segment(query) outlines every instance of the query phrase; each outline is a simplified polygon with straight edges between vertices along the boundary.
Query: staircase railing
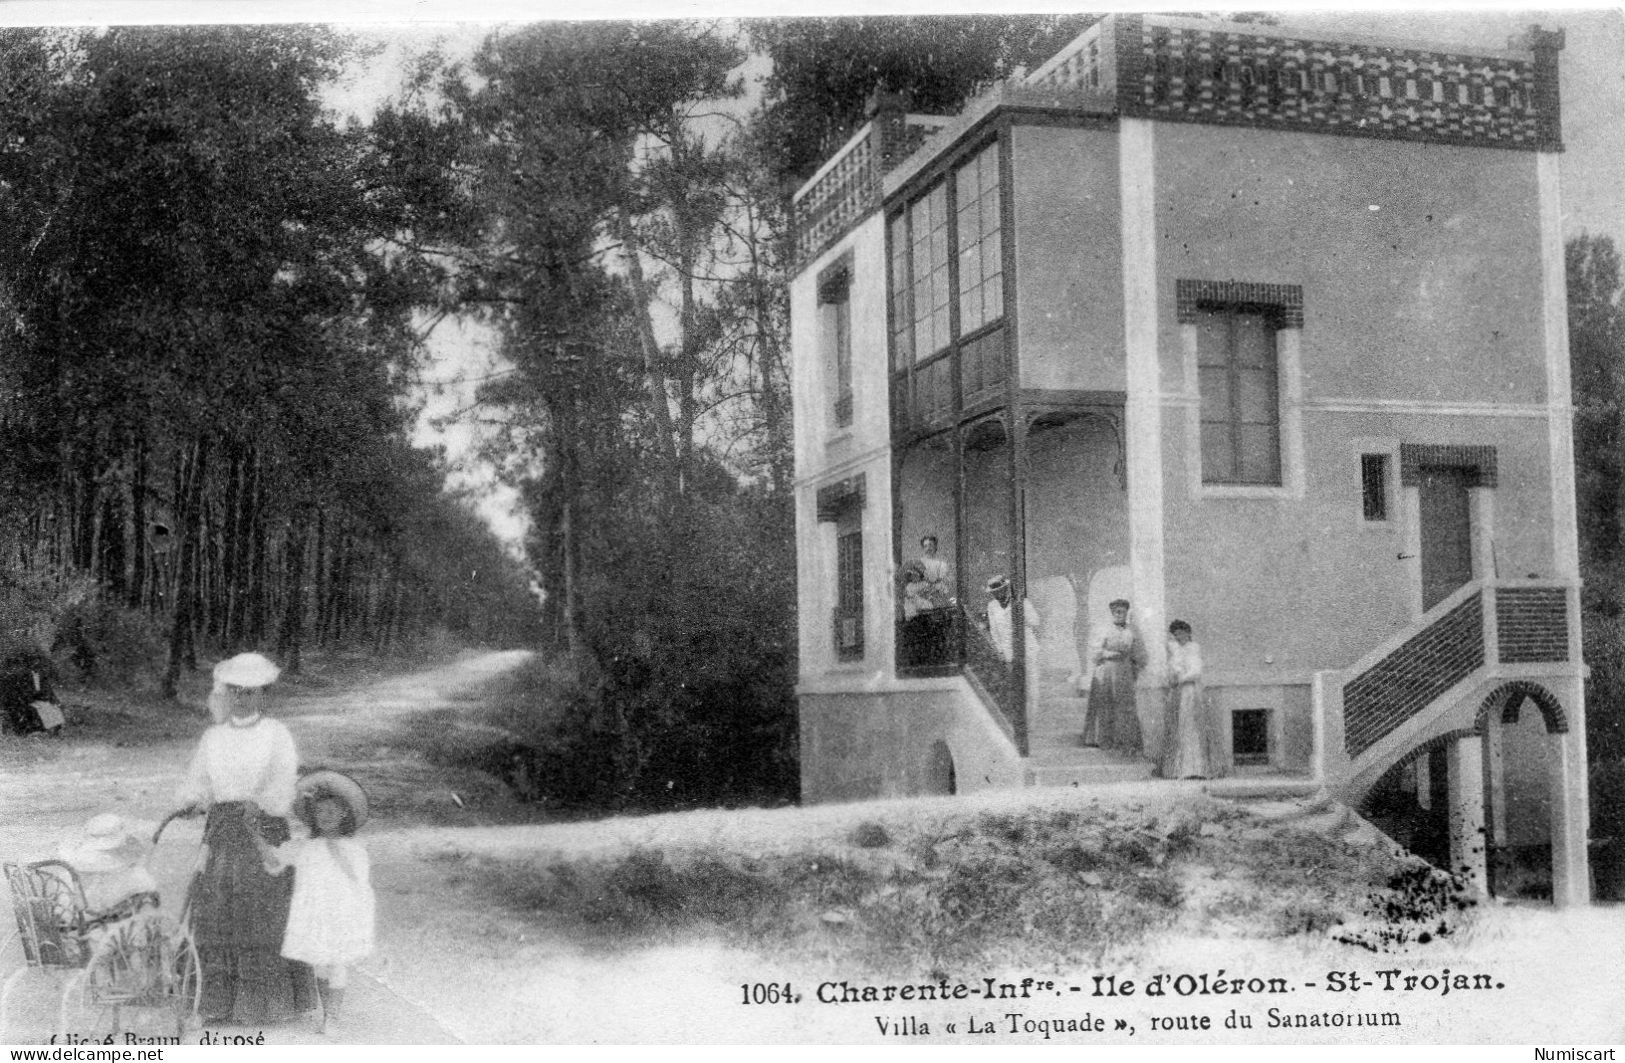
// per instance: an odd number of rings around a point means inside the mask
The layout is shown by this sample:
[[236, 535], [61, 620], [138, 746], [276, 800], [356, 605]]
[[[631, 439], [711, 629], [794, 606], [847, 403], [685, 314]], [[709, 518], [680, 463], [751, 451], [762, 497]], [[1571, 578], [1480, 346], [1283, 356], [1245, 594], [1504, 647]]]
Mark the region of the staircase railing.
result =
[[961, 626], [965, 632], [964, 647], [964, 663], [965, 673], [984, 700], [994, 711], [995, 720], [1016, 745], [1023, 757], [1027, 754], [1027, 729], [1024, 709], [1025, 701], [1011, 666], [1003, 657], [981, 625], [962, 615]]
[[980, 622], [971, 616], [961, 603], [942, 611], [936, 622], [939, 626], [920, 625], [923, 635], [913, 634], [906, 623], [900, 628], [898, 672], [900, 677], [917, 678], [963, 675], [988, 709], [994, 721], [1025, 756], [1027, 751], [1027, 721], [1024, 713], [1025, 700], [1017, 686], [1013, 669], [1003, 658]]

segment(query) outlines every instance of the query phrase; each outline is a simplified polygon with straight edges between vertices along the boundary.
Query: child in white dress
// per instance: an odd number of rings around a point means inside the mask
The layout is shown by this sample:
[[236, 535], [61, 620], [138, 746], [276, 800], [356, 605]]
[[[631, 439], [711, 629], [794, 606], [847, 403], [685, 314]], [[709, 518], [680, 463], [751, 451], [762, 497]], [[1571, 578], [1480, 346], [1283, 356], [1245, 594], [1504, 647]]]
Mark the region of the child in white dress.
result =
[[349, 967], [372, 953], [374, 942], [375, 902], [366, 848], [354, 836], [368, 816], [366, 795], [357, 782], [338, 772], [320, 770], [299, 779], [293, 811], [308, 830], [308, 836], [297, 837], [278, 847], [259, 842], [269, 872], [276, 874], [292, 867], [294, 878], [291, 906], [281, 952], [283, 957], [312, 965], [317, 979], [324, 1014], [317, 1032], [326, 1032], [337, 1023], [348, 981]]

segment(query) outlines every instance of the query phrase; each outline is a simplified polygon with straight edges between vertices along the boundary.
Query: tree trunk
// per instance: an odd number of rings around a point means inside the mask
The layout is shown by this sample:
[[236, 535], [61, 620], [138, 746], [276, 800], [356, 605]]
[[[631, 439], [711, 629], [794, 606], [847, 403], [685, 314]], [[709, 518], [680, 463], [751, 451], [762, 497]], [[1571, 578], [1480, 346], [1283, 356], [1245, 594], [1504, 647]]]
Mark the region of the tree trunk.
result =
[[193, 456], [184, 474], [176, 533], [178, 539], [179, 567], [174, 595], [174, 611], [169, 640], [169, 656], [162, 688], [165, 698], [173, 699], [177, 696], [183, 658], [189, 658], [195, 669], [195, 652], [192, 631], [196, 579], [198, 532], [204, 475], [207, 467], [208, 437], [200, 435], [193, 447]]
[[130, 511], [131, 578], [126, 600], [130, 608], [141, 609], [146, 603], [149, 555], [147, 540], [147, 511], [146, 502], [147, 480], [147, 451], [144, 433], [137, 429], [133, 442]]
[[618, 233], [623, 245], [629, 280], [637, 303], [636, 312], [640, 342], [643, 354], [645, 379], [651, 413], [655, 425], [657, 451], [669, 470], [676, 470], [678, 461], [660, 348], [654, 332], [650, 308], [652, 297], [645, 278], [640, 257], [640, 245], [627, 208], [623, 203], [618, 209]]
[[285, 606], [277, 646], [277, 654], [288, 674], [298, 674], [301, 666], [302, 642], [304, 618], [304, 579], [308, 525], [299, 521], [290, 533], [286, 550], [285, 579]]
[[318, 509], [317, 516], [313, 593], [316, 612], [315, 623], [315, 636], [318, 645], [326, 645], [328, 636], [328, 576], [329, 552], [326, 513], [324, 509]]
[[234, 446], [231, 450], [226, 469], [224, 498], [222, 508], [221, 577], [217, 598], [217, 608], [220, 619], [218, 633], [222, 652], [228, 655], [235, 653], [240, 640], [239, 593], [242, 550], [242, 515], [244, 507], [243, 462], [240, 449]]

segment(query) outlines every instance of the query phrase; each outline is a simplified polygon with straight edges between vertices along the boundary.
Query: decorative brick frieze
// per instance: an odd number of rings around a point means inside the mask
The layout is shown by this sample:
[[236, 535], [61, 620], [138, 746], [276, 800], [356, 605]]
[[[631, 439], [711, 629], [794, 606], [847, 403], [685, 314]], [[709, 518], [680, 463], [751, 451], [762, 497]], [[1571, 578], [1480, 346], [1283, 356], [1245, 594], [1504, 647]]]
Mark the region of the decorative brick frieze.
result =
[[1504, 663], [1561, 662], [1569, 659], [1569, 645], [1567, 615], [1567, 592], [1562, 588], [1499, 588], [1496, 593], [1496, 608], [1499, 658]]
[[1357, 757], [1485, 663], [1482, 596], [1476, 592], [1344, 686], [1345, 742], [1349, 757]]
[[1468, 487], [1497, 487], [1497, 462], [1496, 447], [1487, 445], [1429, 444], [1402, 444], [1400, 448], [1400, 483], [1408, 487], [1420, 486], [1423, 466], [1440, 466], [1460, 468], [1468, 471]]
[[1195, 323], [1199, 311], [1209, 306], [1254, 305], [1277, 308], [1280, 327], [1302, 329], [1304, 320], [1302, 287], [1297, 285], [1258, 283], [1231, 280], [1223, 281], [1188, 279], [1177, 279], [1176, 284], [1176, 308], [1178, 320], [1181, 324]]
[[1555, 78], [1555, 48], [1548, 63], [1504, 56], [1487, 56], [1399, 47], [1383, 44], [1264, 35], [1140, 18], [1117, 21], [1118, 100], [1125, 115], [1177, 121], [1290, 129], [1349, 135], [1533, 150], [1561, 150]]
[[859, 473], [853, 476], [819, 488], [816, 497], [817, 517], [820, 522], [836, 521], [847, 507], [861, 508], [865, 504], [866, 492], [866, 474]]

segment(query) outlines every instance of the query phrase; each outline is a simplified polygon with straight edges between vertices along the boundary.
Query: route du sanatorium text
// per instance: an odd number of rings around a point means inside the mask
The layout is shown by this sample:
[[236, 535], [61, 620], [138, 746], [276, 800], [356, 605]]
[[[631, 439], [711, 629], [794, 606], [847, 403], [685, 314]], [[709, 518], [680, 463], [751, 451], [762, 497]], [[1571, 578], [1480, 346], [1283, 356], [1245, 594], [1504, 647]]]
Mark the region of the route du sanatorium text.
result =
[[[1085, 974], [1073, 979], [1040, 976], [955, 978], [944, 976], [921, 982], [875, 983], [851, 979], [832, 979], [801, 987], [790, 981], [741, 983], [740, 1002], [747, 1005], [859, 1005], [882, 1037], [985, 1035], [1045, 1039], [1067, 1034], [1134, 1036], [1142, 1029], [1154, 1036], [1218, 1030], [1245, 1031], [1405, 1026], [1402, 1014], [1391, 1006], [1407, 999], [1471, 996], [1507, 988], [1493, 973], [1451, 971], [1408, 971], [1397, 968], [1333, 970], [1309, 979], [1216, 970]], [[934, 1009], [915, 1013], [898, 1005], [969, 1004], [967, 1011]], [[1247, 1001], [1261, 998], [1269, 1007], [1247, 1007]], [[1069, 1006], [1072, 1000], [1089, 1000], [1088, 1008]], [[983, 1013], [976, 1006], [994, 1004]]]

